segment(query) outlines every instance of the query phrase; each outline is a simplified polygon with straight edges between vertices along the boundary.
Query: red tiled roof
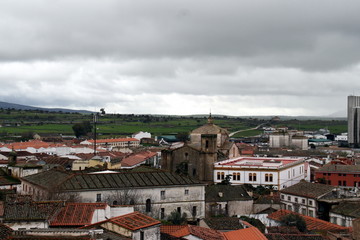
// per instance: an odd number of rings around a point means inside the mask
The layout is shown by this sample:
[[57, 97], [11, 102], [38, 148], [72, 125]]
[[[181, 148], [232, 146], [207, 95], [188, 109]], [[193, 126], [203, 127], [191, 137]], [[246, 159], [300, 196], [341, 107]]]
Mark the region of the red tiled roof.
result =
[[192, 235], [202, 239], [211, 240], [226, 240], [222, 233], [216, 230], [211, 229], [197, 226], [189, 225], [187, 225], [182, 228], [178, 228], [180, 229], [174, 232], [168, 234], [175, 237], [183, 237], [185, 236]]
[[105, 209], [107, 204], [105, 203], [67, 203], [66, 206], [61, 209], [61, 210], [52, 221], [51, 220], [50, 226], [79, 226], [88, 225], [92, 223], [92, 218], [95, 210], [98, 209]]
[[156, 156], [158, 154], [154, 152], [145, 151], [147, 152], [143, 152], [131, 155], [123, 159], [121, 162], [122, 167], [129, 167], [134, 166], [143, 162], [152, 157]]
[[121, 216], [109, 219], [108, 222], [110, 222], [117, 225], [130, 230], [133, 231], [143, 228], [144, 228], [160, 224], [161, 222], [155, 219], [141, 213], [137, 212], [133, 212], [133, 213], [126, 214]]
[[[120, 142], [125, 142], [134, 141], [139, 142], [139, 140], [135, 138], [115, 138], [117, 139], [113, 138], [115, 139], [97, 139], [96, 142], [99, 143], [105, 143]], [[94, 140], [87, 140], [91, 143], [94, 143]]]
[[222, 234], [225, 236], [226, 240], [267, 240], [267, 238], [265, 236], [258, 228], [254, 227], [248, 227], [250, 228], [241, 229], [233, 231], [225, 232]]
[[25, 149], [29, 147], [32, 147], [37, 149], [42, 148], [47, 148], [51, 145], [50, 144], [39, 140], [32, 140], [34, 141], [22, 142], [16, 142], [9, 144], [3, 145], [6, 147], [10, 149], [18, 150], [19, 149]]
[[129, 167], [134, 166], [143, 162], [147, 159], [140, 156], [130, 156], [125, 158], [121, 161], [122, 168], [123, 167]]
[[280, 221], [282, 217], [283, 217], [289, 214], [296, 214], [302, 216], [306, 222], [307, 228], [309, 231], [316, 230], [324, 230], [328, 231], [333, 230], [350, 230], [348, 229], [350, 228], [341, 226], [322, 220], [312, 217], [303, 215], [293, 212], [289, 210], [279, 210], [275, 212], [269, 215], [268, 214], [268, 218], [278, 221]]
[[187, 228], [187, 226], [185, 225], [161, 225], [160, 228], [161, 233], [169, 234], [171, 235], [172, 233], [177, 231], [183, 228]]

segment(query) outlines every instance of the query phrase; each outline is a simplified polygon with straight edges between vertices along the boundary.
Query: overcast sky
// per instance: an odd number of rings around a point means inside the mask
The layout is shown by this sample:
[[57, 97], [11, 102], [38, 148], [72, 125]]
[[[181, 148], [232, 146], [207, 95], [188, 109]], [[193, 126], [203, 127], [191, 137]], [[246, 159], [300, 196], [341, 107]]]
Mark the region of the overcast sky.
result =
[[337, 1], [325, 0], [236, 0], [232, 1], [186, 0], [146, 0], [142, 1], [110, 0], [93, 1], [85, 0], [0, 0], [0, 101], [44, 107], [57, 107], [77, 109], [98, 110], [103, 107], [109, 112], [118, 113], [171, 114], [206, 114], [211, 110], [213, 114], [240, 115], [329, 115], [335, 113], [345, 116], [347, 95], [360, 95], [360, 0]]

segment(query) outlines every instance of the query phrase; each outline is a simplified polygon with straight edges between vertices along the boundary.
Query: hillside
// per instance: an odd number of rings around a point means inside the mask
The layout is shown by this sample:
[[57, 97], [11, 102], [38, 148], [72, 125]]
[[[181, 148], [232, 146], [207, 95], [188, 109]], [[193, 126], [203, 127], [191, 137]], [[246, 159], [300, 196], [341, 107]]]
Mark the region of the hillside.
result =
[[91, 111], [81, 110], [77, 110], [61, 108], [44, 108], [31, 106], [18, 104], [5, 102], [0, 101], [0, 108], [5, 109], [25, 110], [39, 110], [51, 112], [61, 112], [76, 113], [74, 112], [83, 113], [91, 113]]

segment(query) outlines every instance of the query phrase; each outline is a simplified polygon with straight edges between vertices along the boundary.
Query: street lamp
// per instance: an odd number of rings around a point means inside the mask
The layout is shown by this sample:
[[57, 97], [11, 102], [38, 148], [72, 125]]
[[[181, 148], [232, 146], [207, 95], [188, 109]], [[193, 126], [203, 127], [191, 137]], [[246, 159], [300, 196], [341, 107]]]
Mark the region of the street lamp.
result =
[[96, 155], [96, 139], [97, 135], [96, 131], [97, 129], [96, 124], [99, 116], [101, 116], [105, 115], [105, 111], [104, 108], [101, 108], [99, 112], [93, 114], [94, 131], [94, 155]]

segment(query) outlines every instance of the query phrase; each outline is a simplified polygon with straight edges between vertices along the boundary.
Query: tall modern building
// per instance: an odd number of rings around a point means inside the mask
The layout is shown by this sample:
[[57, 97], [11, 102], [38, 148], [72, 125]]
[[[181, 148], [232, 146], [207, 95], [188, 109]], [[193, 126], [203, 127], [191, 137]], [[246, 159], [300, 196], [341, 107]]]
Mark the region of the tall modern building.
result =
[[360, 147], [360, 96], [348, 96], [348, 142], [351, 147]]

